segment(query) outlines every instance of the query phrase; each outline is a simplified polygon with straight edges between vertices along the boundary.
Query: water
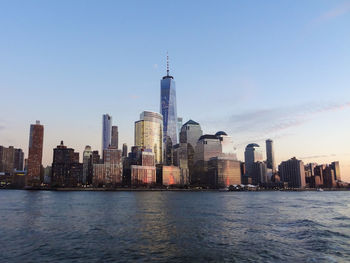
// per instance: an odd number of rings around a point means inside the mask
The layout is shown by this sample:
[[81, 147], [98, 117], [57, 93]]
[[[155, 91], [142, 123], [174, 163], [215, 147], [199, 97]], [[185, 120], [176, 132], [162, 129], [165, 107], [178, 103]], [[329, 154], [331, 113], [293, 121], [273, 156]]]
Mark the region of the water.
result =
[[155, 192], [58, 192], [2, 190], [0, 196], [0, 262], [143, 262], [147, 261], [168, 262], [334, 262], [343, 262], [350, 261], [350, 192]]

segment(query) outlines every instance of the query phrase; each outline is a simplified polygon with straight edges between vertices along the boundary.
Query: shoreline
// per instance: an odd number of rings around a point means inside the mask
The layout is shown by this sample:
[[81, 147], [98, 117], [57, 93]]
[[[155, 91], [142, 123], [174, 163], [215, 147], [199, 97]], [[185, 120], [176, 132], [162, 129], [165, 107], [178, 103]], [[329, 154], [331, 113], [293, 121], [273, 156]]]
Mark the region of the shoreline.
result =
[[[104, 191], [111, 192], [165, 192], [169, 191], [176, 192], [303, 192], [307, 191], [312, 192], [317, 192], [317, 189], [311, 188], [313, 189], [270, 189], [248, 190], [240, 190], [230, 191], [226, 189], [194, 189], [168, 188], [170, 189], [162, 188], [86, 188], [79, 187], [75, 188], [0, 188], [0, 190], [13, 190], [36, 191], [51, 191], [70, 192], [74, 191], [81, 192], [85, 191], [90, 192], [106, 192]], [[328, 189], [326, 188], [322, 190], [327, 192], [334, 191], [350, 191], [350, 188], [334, 188]]]

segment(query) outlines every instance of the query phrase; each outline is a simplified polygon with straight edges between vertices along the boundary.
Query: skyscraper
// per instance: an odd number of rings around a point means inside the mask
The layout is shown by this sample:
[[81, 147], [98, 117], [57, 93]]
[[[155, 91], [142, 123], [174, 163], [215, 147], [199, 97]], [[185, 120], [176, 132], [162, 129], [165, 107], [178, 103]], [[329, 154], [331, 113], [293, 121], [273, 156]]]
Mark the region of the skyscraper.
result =
[[44, 130], [44, 126], [40, 124], [40, 121], [36, 121], [36, 124], [32, 124], [30, 127], [29, 145], [28, 156], [28, 165], [27, 172], [26, 185], [31, 186], [36, 186], [40, 185], [40, 176], [42, 161], [43, 144]]
[[110, 115], [106, 114], [103, 115], [102, 126], [102, 151], [100, 152], [104, 153], [102, 152], [109, 147], [111, 143], [111, 139], [112, 123], [112, 118]]
[[245, 161], [246, 175], [250, 177], [252, 177], [252, 174], [253, 164], [258, 161], [262, 161], [263, 159], [262, 153], [261, 153], [259, 144], [254, 143], [250, 143], [252, 144], [248, 144], [245, 149]]
[[91, 164], [91, 157], [93, 153], [91, 148], [92, 147], [88, 145], [84, 147], [86, 148], [85, 149], [83, 153], [83, 172], [82, 183], [85, 184], [87, 183], [87, 179], [89, 176], [89, 168], [91, 167], [90, 162]]
[[163, 150], [163, 119], [161, 114], [155, 112], [145, 111], [140, 114], [140, 120], [135, 122], [135, 146], [139, 146], [146, 149], [150, 149], [154, 153], [155, 159], [156, 164], [162, 163]]
[[274, 154], [273, 141], [271, 139], [267, 139], [269, 140], [266, 140], [266, 152], [267, 160], [266, 164], [268, 169], [272, 169], [274, 172], [276, 167], [275, 164], [275, 159]]
[[305, 179], [305, 170], [303, 162], [301, 160], [297, 160], [295, 157], [291, 159], [283, 162], [279, 165], [278, 169], [280, 174], [281, 181], [286, 182], [287, 182], [289, 187], [294, 188], [304, 188], [306, 184]]
[[122, 157], [127, 157], [128, 153], [128, 148], [126, 143], [123, 143], [122, 150]]
[[167, 75], [162, 78], [161, 82], [160, 107], [160, 111], [163, 117], [163, 145], [169, 145], [169, 144], [173, 145], [177, 144], [178, 130], [177, 132], [178, 121], [177, 116], [176, 95], [176, 91], [174, 77], [169, 75], [169, 70], [168, 55], [167, 57]]
[[118, 126], [112, 126], [111, 135], [111, 145], [112, 147], [116, 147], [118, 150]]

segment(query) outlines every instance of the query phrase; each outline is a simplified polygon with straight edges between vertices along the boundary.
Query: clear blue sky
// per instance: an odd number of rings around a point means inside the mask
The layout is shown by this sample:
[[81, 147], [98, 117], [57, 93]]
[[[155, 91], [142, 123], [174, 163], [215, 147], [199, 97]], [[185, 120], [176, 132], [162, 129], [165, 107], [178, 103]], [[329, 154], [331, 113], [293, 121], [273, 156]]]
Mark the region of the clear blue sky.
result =
[[222, 129], [232, 136], [237, 145], [238, 156], [243, 159], [244, 146], [249, 142], [257, 142], [263, 146], [263, 140], [269, 137], [275, 140], [277, 162], [295, 156], [307, 162], [322, 162], [340, 160], [343, 174], [350, 181], [350, 103], [350, 1], [323, 0], [293, 1], [98, 1], [12, 1], [0, 1], [0, 94], [1, 102], [0, 125], [0, 145], [20, 147], [27, 151], [29, 130], [29, 125], [39, 119], [45, 126], [45, 137], [44, 164], [52, 163], [52, 150], [61, 140], [81, 153], [87, 144], [99, 150], [101, 146], [101, 119], [103, 113], [109, 113], [120, 130], [120, 143], [127, 142], [129, 146], [133, 143], [134, 122], [143, 110], [159, 111], [159, 80], [165, 73], [165, 55], [169, 51], [171, 71], [175, 78], [177, 87], [178, 115], [183, 117], [185, 121], [191, 118], [200, 122], [205, 133], [211, 133]]

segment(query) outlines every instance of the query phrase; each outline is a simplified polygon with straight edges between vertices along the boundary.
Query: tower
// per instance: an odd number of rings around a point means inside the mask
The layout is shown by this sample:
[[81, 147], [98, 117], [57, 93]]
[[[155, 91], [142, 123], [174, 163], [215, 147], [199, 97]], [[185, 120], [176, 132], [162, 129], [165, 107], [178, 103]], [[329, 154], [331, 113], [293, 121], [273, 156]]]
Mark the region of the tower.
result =
[[146, 149], [150, 149], [153, 153], [155, 158], [155, 163], [162, 163], [163, 151], [162, 152], [163, 146], [163, 119], [161, 114], [155, 112], [145, 111], [140, 114], [140, 120], [135, 122], [135, 140], [134, 145], [139, 146]]
[[163, 117], [163, 145], [173, 145], [177, 144], [178, 130], [177, 132], [178, 121], [177, 114], [176, 95], [176, 91], [174, 78], [168, 73], [170, 72], [169, 67], [169, 60], [167, 55], [167, 75], [163, 77], [161, 81], [160, 98], [160, 112]]
[[26, 183], [27, 186], [38, 186], [41, 184], [40, 179], [40, 175], [42, 162], [43, 142], [44, 130], [44, 126], [40, 124], [40, 121], [36, 121], [36, 124], [32, 124], [30, 127], [29, 143], [28, 156], [28, 163]]
[[274, 173], [275, 169], [275, 159], [274, 154], [273, 141], [271, 139], [267, 139], [269, 140], [266, 140], [266, 146], [267, 166], [268, 169], [272, 169]]
[[112, 123], [112, 118], [110, 115], [106, 114], [103, 115], [102, 126], [102, 151], [100, 152], [104, 153], [102, 152], [109, 147], [111, 143], [111, 139]]

